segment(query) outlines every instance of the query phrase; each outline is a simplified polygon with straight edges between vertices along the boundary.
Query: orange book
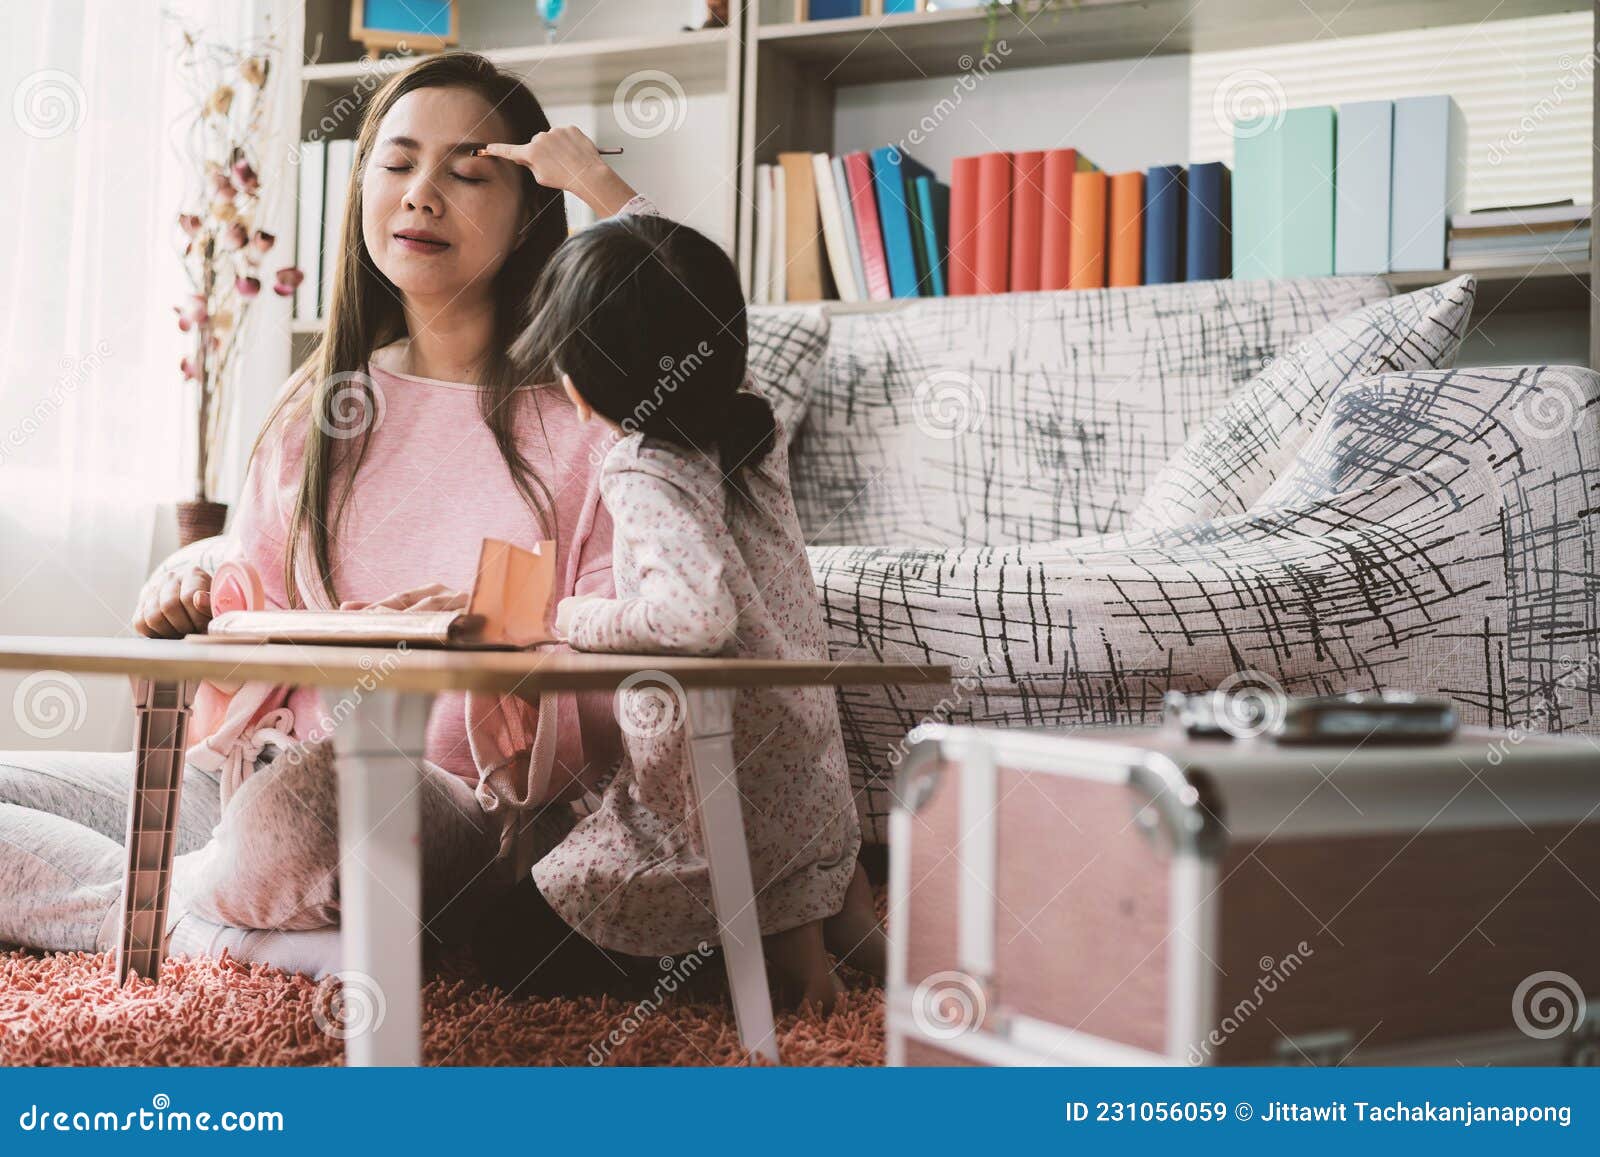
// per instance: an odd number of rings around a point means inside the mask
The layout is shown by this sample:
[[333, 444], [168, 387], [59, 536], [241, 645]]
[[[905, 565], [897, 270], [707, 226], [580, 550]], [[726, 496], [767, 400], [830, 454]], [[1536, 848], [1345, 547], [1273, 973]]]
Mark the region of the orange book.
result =
[[1107, 284], [1112, 287], [1139, 286], [1142, 282], [1142, 256], [1144, 173], [1136, 170], [1112, 175], [1109, 180], [1108, 243], [1109, 250]]
[[1013, 175], [1012, 155], [1008, 153], [998, 152], [982, 155], [979, 159], [977, 250], [978, 275], [974, 291], [979, 294], [1005, 293], [1009, 286], [1011, 217], [1011, 198]]
[[1024, 151], [1013, 153], [1013, 184], [1011, 206], [1010, 268], [1009, 287], [1011, 291], [1034, 291], [1040, 288], [1042, 230], [1044, 213], [1043, 167], [1045, 155], [1042, 151]]
[[977, 258], [979, 211], [979, 156], [955, 158], [952, 169], [948, 248], [948, 289], [951, 296], [975, 294], [976, 290], [978, 265]]
[[1070, 269], [1069, 253], [1071, 232], [1070, 225], [1074, 175], [1081, 171], [1094, 171], [1095, 165], [1074, 148], [1048, 150], [1044, 155], [1040, 271], [1040, 288], [1048, 290], [1068, 288]]
[[1106, 284], [1106, 256], [1108, 179], [1102, 171], [1074, 173], [1071, 207], [1071, 236], [1069, 252], [1070, 267], [1068, 289], [1104, 288]]

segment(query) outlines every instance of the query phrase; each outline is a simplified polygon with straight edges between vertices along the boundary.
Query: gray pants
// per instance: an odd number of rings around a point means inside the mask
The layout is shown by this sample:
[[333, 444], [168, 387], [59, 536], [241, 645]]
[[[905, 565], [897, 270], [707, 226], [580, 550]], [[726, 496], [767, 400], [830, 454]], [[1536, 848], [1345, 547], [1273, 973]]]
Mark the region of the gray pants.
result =
[[[186, 916], [245, 929], [308, 930], [336, 927], [339, 915], [337, 789], [331, 742], [280, 749], [268, 743], [251, 774], [222, 809], [218, 777], [190, 766], [184, 772], [168, 929]], [[133, 754], [38, 751], [0, 752], [0, 941], [46, 950], [111, 951], [117, 942]], [[464, 938], [480, 912], [509, 882], [495, 859], [497, 836], [466, 781], [424, 761], [420, 781], [424, 924], [432, 938], [450, 943]]]

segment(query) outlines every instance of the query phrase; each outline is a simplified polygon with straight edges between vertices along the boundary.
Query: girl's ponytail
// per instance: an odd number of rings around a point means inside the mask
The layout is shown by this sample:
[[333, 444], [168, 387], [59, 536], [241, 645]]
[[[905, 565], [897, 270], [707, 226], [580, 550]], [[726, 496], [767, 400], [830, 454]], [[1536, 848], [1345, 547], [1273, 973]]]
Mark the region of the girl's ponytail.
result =
[[776, 421], [772, 407], [764, 396], [742, 388], [731, 397], [716, 439], [721, 454], [724, 469], [731, 474], [745, 468], [752, 468], [760, 464], [771, 450], [776, 438]]

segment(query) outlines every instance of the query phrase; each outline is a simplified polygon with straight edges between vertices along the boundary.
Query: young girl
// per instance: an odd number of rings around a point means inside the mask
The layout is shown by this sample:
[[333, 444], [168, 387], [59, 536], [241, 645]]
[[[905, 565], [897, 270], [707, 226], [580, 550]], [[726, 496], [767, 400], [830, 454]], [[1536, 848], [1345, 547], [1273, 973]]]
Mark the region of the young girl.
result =
[[[561, 382], [583, 422], [596, 415], [622, 433], [601, 466], [601, 494], [613, 520], [614, 597], [574, 595], [558, 604], [555, 628], [576, 650], [827, 659], [823, 618], [790, 492], [785, 441], [770, 406], [746, 379], [746, 314], [736, 271], [718, 245], [691, 229], [651, 215], [606, 220], [566, 241], [534, 287], [531, 321], [511, 353], [539, 380]], [[881, 974], [884, 950], [865, 876], [855, 861], [861, 841], [832, 688], [741, 689], [735, 708], [734, 750], [765, 946], [781, 981], [799, 998], [827, 1010], [840, 988], [823, 949]], [[687, 755], [680, 703], [669, 720], [631, 718], [641, 703], [626, 690], [617, 697], [627, 759], [596, 810], [532, 870], [540, 891], [567, 923], [604, 949], [649, 956], [687, 951], [718, 934], [701, 835], [687, 814]]]

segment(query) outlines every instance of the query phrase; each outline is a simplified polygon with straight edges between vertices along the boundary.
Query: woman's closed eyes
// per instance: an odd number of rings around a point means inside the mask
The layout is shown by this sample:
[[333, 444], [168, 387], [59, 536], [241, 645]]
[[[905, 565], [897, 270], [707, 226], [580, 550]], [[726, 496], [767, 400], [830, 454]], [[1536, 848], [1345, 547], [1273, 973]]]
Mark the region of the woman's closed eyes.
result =
[[[487, 178], [472, 177], [459, 173], [451, 172], [450, 175], [460, 182], [470, 184], [480, 184], [487, 183]], [[388, 172], [407, 172], [411, 167], [408, 163], [398, 165], [380, 165], [379, 167]]]

